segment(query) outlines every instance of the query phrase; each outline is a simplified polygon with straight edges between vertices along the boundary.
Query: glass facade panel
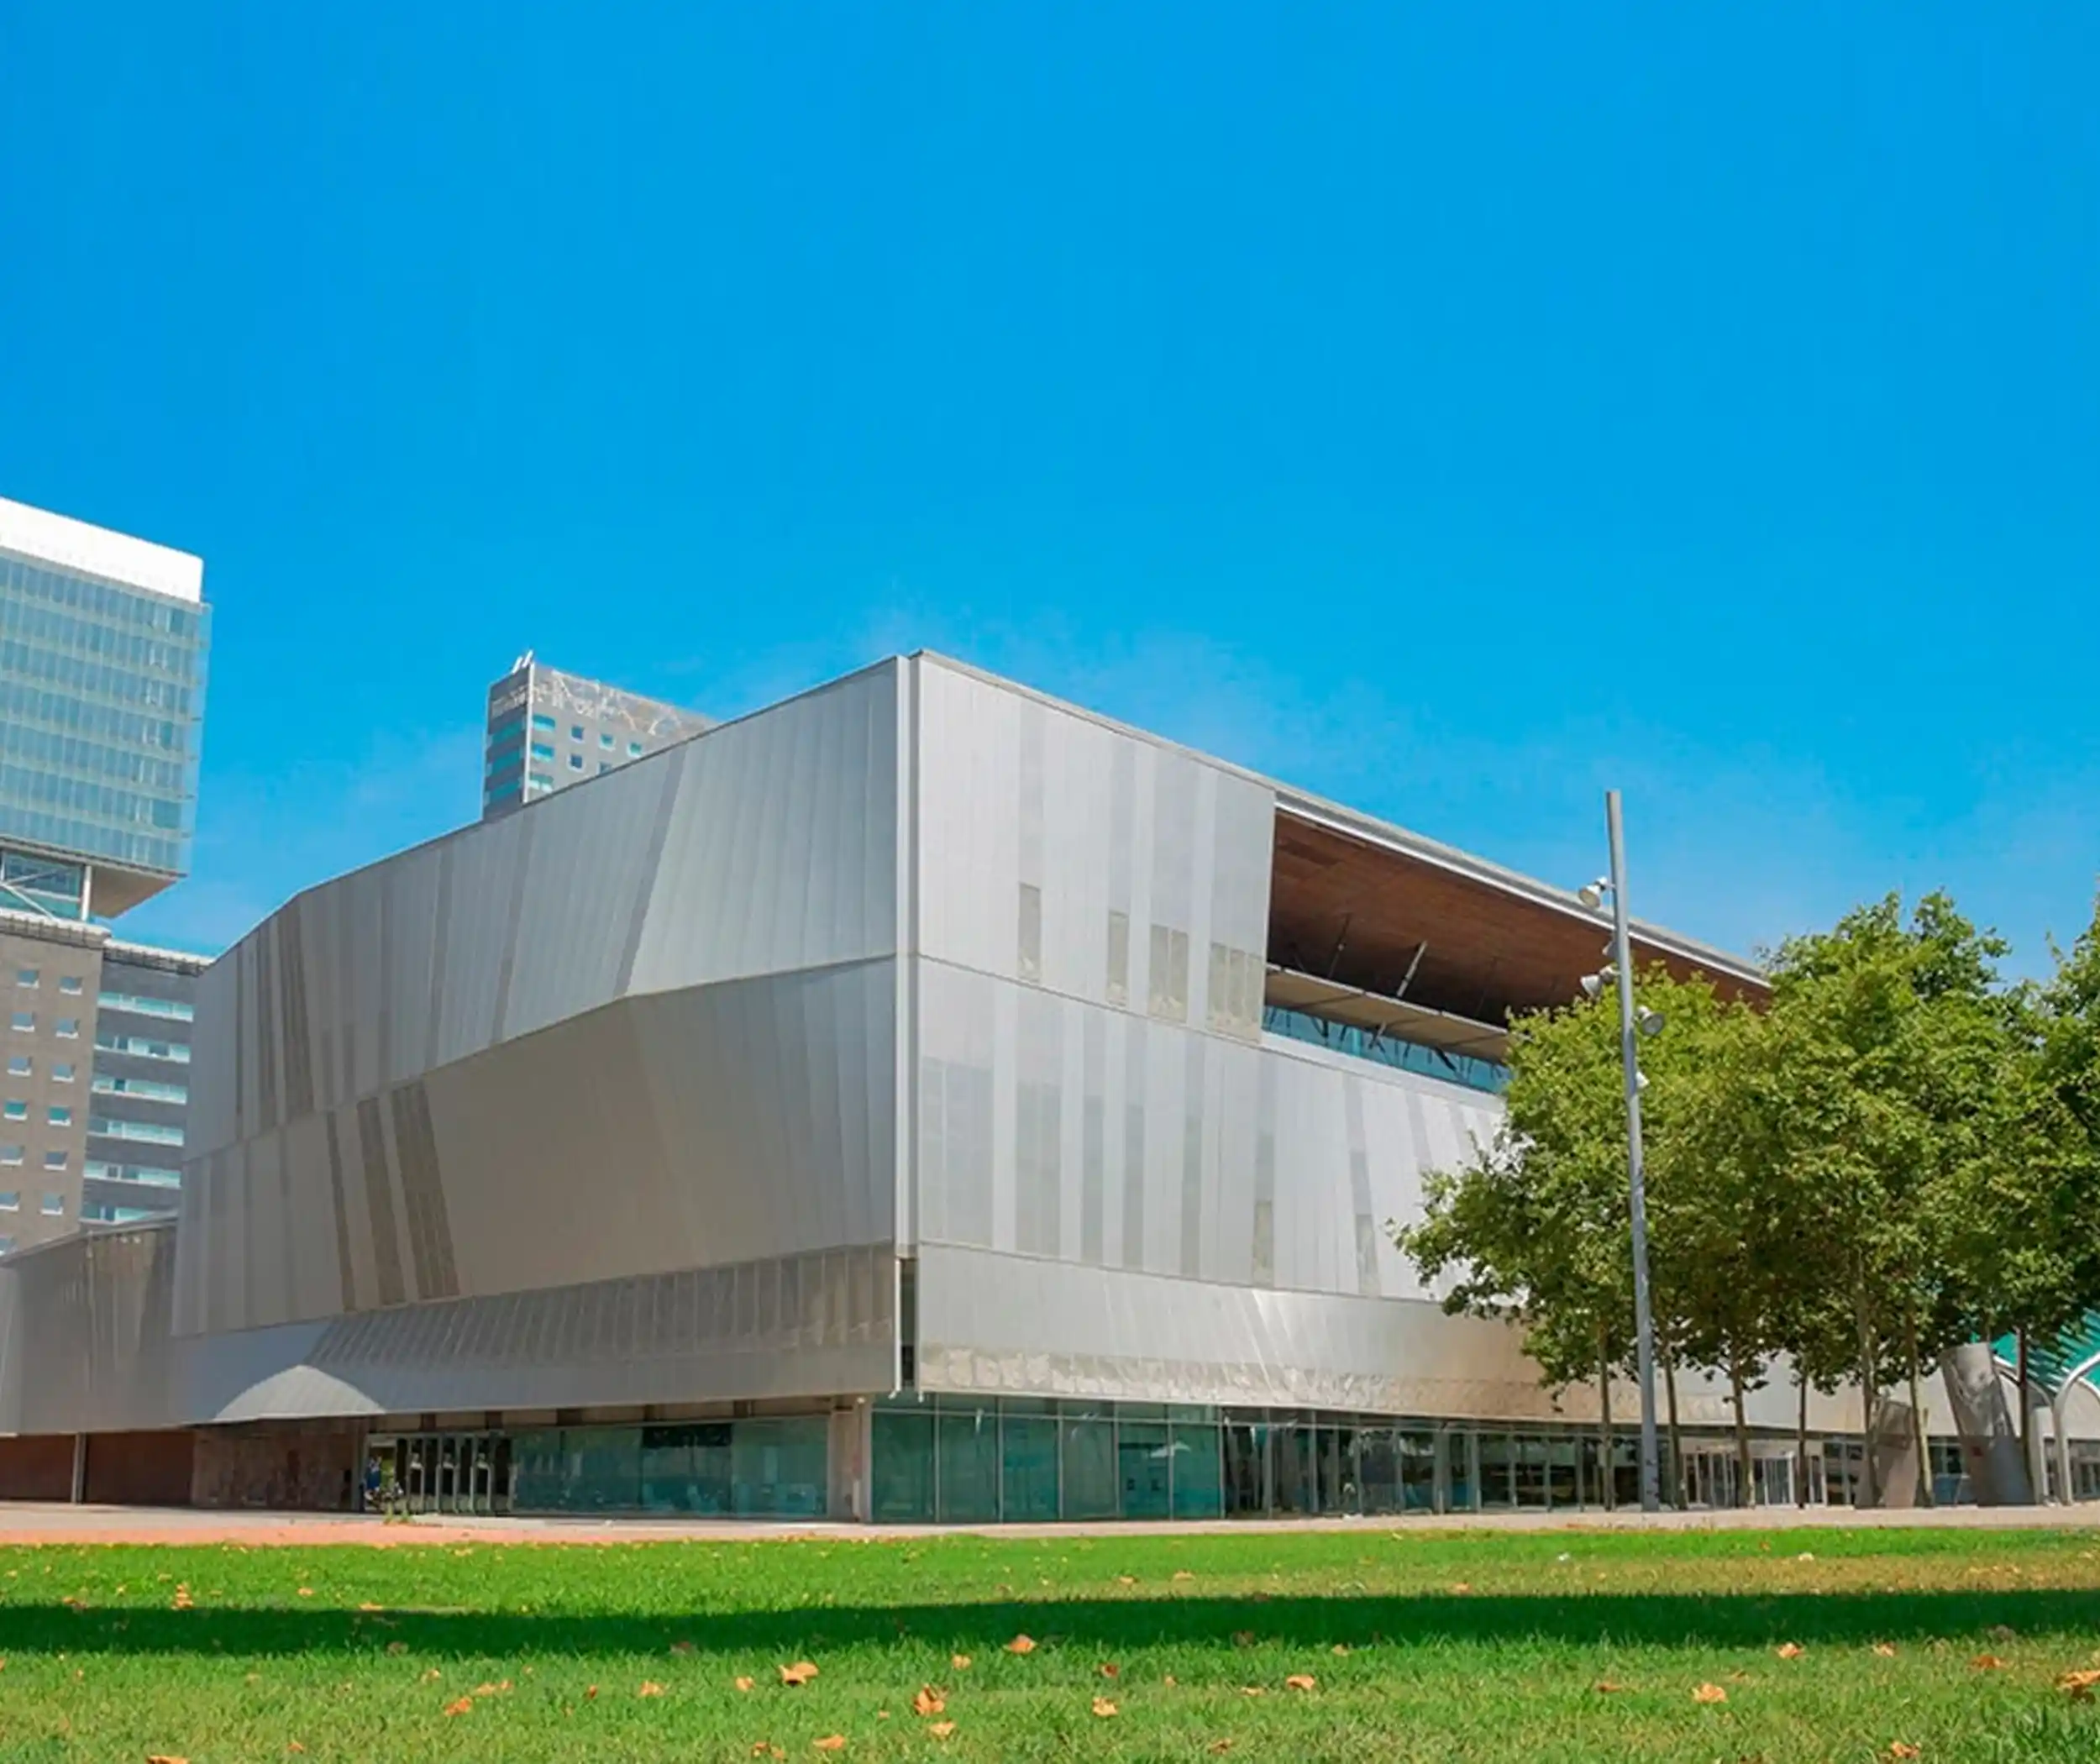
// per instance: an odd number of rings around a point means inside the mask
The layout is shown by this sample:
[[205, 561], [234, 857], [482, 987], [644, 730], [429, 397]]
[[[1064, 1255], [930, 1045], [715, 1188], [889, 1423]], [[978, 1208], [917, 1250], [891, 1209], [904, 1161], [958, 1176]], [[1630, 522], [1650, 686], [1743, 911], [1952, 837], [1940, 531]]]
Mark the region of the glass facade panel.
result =
[[911, 1413], [878, 1410], [872, 1419], [871, 1513], [875, 1521], [891, 1523], [932, 1522], [935, 1517], [933, 1478], [934, 1454], [934, 1416], [930, 1413]]
[[1175, 1518], [1215, 1518], [1223, 1513], [1223, 1485], [1219, 1427], [1213, 1424], [1176, 1423], [1172, 1426], [1172, 1504]]
[[720, 1515], [732, 1511], [732, 1426], [727, 1422], [643, 1429], [640, 1462], [641, 1505], [647, 1510]]
[[1357, 1437], [1357, 1455], [1362, 1510], [1368, 1515], [1387, 1514], [1399, 1510], [1402, 1504], [1399, 1480], [1400, 1463], [1396, 1431], [1388, 1427], [1362, 1430]]
[[1378, 1035], [1355, 1026], [1335, 1022], [1284, 1006], [1270, 1005], [1263, 1007], [1263, 1027], [1265, 1032], [1390, 1067], [1499, 1095], [1507, 1088], [1508, 1067], [1475, 1056], [1457, 1053]]
[[1482, 1435], [1478, 1441], [1480, 1488], [1480, 1505], [1483, 1509], [1508, 1508], [1515, 1504], [1515, 1466], [1512, 1455], [1512, 1441], [1504, 1435]]
[[1067, 1519], [1115, 1518], [1119, 1513], [1116, 1452], [1114, 1422], [1105, 1418], [1066, 1416], [1060, 1422], [1063, 1514]]
[[1354, 1430], [1320, 1427], [1316, 1431], [1320, 1511], [1332, 1514], [1355, 1511], [1358, 1491], [1354, 1472]]
[[12, 839], [139, 869], [175, 876], [188, 870], [210, 619], [207, 607], [13, 555], [0, 554], [0, 843]]
[[1316, 1447], [1315, 1431], [1311, 1426], [1294, 1425], [1275, 1428], [1272, 1435], [1274, 1461], [1273, 1490], [1273, 1510], [1278, 1514], [1315, 1515], [1320, 1511], [1315, 1457]]
[[1396, 1436], [1399, 1462], [1401, 1510], [1413, 1512], [1429, 1512], [1436, 1509], [1436, 1440], [1431, 1434], [1402, 1432]]
[[1122, 1517], [1134, 1519], [1170, 1517], [1170, 1450], [1168, 1427], [1163, 1423], [1122, 1423], [1117, 1430], [1117, 1460], [1122, 1500]]
[[827, 1509], [827, 1423], [824, 1416], [738, 1420], [732, 1428], [732, 1510], [738, 1515], [822, 1515]]
[[1527, 1508], [1545, 1508], [1547, 1504], [1547, 1441], [1536, 1437], [1520, 1436], [1511, 1441], [1516, 1504]]
[[1059, 1517], [1058, 1425], [1047, 1416], [1018, 1415], [1010, 1413], [1001, 1418], [1002, 1517], [1007, 1522], [1055, 1520]]
[[1263, 1423], [1233, 1424], [1224, 1428], [1225, 1494], [1227, 1511], [1233, 1514], [1260, 1515], [1268, 1512], [1269, 1455], [1270, 1429]]
[[938, 1518], [944, 1522], [972, 1523], [993, 1522], [999, 1519], [1000, 1479], [999, 1431], [997, 1413], [990, 1404], [967, 1413], [944, 1412], [937, 1417], [938, 1467]]

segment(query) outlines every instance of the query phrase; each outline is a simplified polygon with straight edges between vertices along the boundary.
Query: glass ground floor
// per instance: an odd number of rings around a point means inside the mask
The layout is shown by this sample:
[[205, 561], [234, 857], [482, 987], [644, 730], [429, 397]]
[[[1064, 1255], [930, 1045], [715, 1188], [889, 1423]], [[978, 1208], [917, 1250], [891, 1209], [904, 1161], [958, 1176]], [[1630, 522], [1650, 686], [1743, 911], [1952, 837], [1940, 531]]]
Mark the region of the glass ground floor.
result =
[[[939, 1396], [885, 1399], [856, 1410], [853, 1428], [828, 1411], [657, 1423], [434, 1431], [372, 1436], [367, 1473], [411, 1512], [648, 1514], [791, 1518], [832, 1515], [832, 1493], [860, 1483], [864, 1515], [877, 1523], [1001, 1523], [1598, 1509], [1638, 1503], [1637, 1444], [1629, 1428], [1606, 1446], [1593, 1427], [1520, 1425], [1279, 1410]], [[1665, 1442], [1664, 1485], [1694, 1507], [1851, 1504], [1862, 1477], [1857, 1439], [1812, 1437], [1804, 1462], [1792, 1436], [1755, 1436], [1747, 1488], [1733, 1436], [1686, 1431], [1680, 1474]], [[1933, 1441], [1934, 1494], [1944, 1504], [1971, 1498], [1955, 1441]], [[2077, 1495], [2100, 1495], [2100, 1445], [2073, 1444]], [[832, 1454], [864, 1430], [855, 1453], [866, 1475], [832, 1477]]]

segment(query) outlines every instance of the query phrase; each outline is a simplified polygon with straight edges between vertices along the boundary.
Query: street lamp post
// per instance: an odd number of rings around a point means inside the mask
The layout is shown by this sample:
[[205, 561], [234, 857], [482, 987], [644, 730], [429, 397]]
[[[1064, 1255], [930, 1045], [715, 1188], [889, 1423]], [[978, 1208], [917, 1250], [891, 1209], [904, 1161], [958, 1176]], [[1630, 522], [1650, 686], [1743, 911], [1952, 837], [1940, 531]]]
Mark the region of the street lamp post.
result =
[[[1620, 1045], [1626, 1106], [1630, 1216], [1636, 1337], [1636, 1369], [1641, 1408], [1640, 1497], [1643, 1511], [1656, 1512], [1660, 1506], [1660, 1481], [1640, 1095], [1642, 1084], [1637, 1058], [1638, 1033], [1656, 1033], [1662, 1026], [1658, 1014], [1636, 1011], [1625, 880], [1621, 801], [1618, 790], [1609, 790], [1606, 799], [1610, 870], [1608, 882], [1581, 890], [1584, 902], [1595, 907], [1608, 888], [1611, 898], [1614, 923], [1613, 957], [1620, 1009]], [[1601, 989], [1594, 979], [1584, 983], [1593, 997]]]

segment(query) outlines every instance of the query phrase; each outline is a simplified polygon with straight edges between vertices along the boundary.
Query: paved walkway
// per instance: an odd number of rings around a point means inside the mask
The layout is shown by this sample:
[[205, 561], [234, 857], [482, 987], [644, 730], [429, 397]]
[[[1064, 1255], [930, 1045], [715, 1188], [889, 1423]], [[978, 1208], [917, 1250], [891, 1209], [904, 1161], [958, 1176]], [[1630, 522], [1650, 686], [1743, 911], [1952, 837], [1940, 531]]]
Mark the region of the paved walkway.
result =
[[2025, 1508], [1855, 1510], [1841, 1508], [1736, 1509], [1644, 1515], [1636, 1511], [1383, 1516], [1377, 1518], [1081, 1522], [1063, 1525], [867, 1526], [837, 1522], [626, 1517], [615, 1520], [543, 1516], [421, 1518], [391, 1525], [373, 1515], [160, 1509], [0, 1502], [0, 1545], [130, 1543], [267, 1546], [460, 1544], [600, 1545], [666, 1541], [748, 1541], [816, 1537], [874, 1541], [937, 1535], [974, 1535], [1011, 1538], [1084, 1536], [1172, 1536], [1240, 1532], [1668, 1530], [1748, 1530], [1815, 1527], [2100, 1528], [2100, 1503]]

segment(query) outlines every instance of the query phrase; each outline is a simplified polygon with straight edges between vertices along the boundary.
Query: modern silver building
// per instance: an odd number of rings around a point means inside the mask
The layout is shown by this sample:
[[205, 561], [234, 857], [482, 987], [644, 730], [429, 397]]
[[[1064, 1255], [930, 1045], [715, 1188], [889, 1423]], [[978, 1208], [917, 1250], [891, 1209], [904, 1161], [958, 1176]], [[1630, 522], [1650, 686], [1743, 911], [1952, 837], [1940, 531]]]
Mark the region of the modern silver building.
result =
[[600, 775], [711, 726], [708, 718], [589, 679], [550, 669], [528, 653], [487, 691], [482, 818], [493, 819], [561, 788]]
[[[180, 1220], [97, 1233], [0, 1262], [0, 1487], [186, 1499], [335, 1504], [376, 1453], [419, 1506], [979, 1520], [1589, 1504], [1630, 1491], [1632, 1441], [1601, 1451], [1594, 1389], [1549, 1394], [1503, 1326], [1444, 1315], [1382, 1228], [1418, 1210], [1421, 1177], [1494, 1129], [1507, 1011], [1570, 998], [1596, 958], [1599, 925], [1568, 894], [937, 656], [897, 658], [300, 895], [212, 966], [199, 983]], [[1812, 1494], [1846, 1498], [1858, 1404], [1818, 1400]], [[1754, 992], [1761, 974], [1720, 951], [1644, 926], [1642, 955]], [[1779, 1383], [1761, 1421], [1758, 1494], [1792, 1499], [1792, 1393]], [[1733, 1471], [1719, 1394], [1692, 1389], [1683, 1403], [1714, 1500]]]
[[172, 1208], [183, 1150], [190, 994], [204, 959], [114, 940], [106, 922], [186, 873], [194, 820], [209, 622], [196, 556], [0, 499], [0, 996], [7, 1011], [0, 1053], [0, 1252], [68, 1233], [82, 1222], [121, 1222]]

